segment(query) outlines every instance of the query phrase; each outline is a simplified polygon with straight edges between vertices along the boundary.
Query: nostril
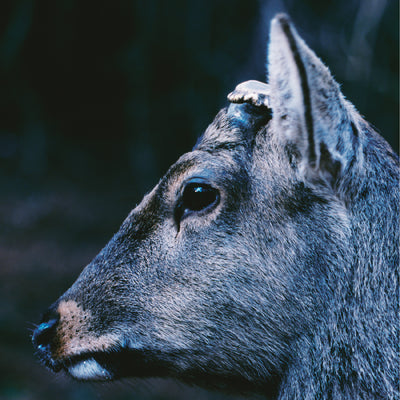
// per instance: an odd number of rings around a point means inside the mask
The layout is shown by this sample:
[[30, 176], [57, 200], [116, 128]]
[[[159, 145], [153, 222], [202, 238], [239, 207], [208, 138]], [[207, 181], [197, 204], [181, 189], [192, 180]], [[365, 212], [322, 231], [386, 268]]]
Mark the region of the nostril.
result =
[[36, 329], [33, 334], [32, 339], [34, 346], [40, 350], [44, 350], [51, 342], [55, 332], [57, 324], [59, 320], [59, 314], [52, 312], [47, 312], [43, 319], [47, 322], [42, 322]]
[[54, 319], [45, 323], [41, 323], [35, 331], [34, 331], [32, 339], [35, 346], [40, 349], [47, 346], [50, 342], [55, 329], [54, 329], [57, 322], [58, 321]]

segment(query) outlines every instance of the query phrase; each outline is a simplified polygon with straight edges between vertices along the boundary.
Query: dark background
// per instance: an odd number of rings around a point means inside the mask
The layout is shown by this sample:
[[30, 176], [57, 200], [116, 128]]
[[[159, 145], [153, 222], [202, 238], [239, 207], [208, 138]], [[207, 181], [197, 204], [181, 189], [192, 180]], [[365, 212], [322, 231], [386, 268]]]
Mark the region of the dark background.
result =
[[330, 68], [346, 96], [398, 151], [398, 1], [380, 0], [282, 0], [260, 1], [250, 0], [148, 1], [116, 0], [105, 2], [90, 0], [16, 0], [0, 2], [0, 375], [0, 399], [180, 399], [233, 398], [186, 387], [166, 380], [151, 380], [143, 384], [134, 380], [113, 384], [79, 384], [64, 376], [54, 375], [36, 363], [29, 334], [42, 313], [74, 280], [82, 269], [110, 238], [129, 211], [183, 152], [188, 151], [219, 109], [226, 104], [226, 95], [241, 81], [249, 79], [264, 80], [266, 41], [270, 19], [278, 11], [288, 11], [303, 37]]

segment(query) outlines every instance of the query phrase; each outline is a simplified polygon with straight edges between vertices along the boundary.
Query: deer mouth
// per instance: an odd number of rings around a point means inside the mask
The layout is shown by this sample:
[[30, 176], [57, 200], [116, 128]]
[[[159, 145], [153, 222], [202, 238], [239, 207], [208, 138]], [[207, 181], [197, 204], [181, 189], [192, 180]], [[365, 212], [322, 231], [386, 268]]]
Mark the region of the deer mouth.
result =
[[132, 340], [127, 341], [122, 339], [116, 340], [114, 344], [106, 348], [86, 351], [70, 355], [63, 355], [57, 347], [58, 343], [53, 337], [55, 332], [57, 319], [50, 321], [51, 322], [41, 324], [32, 337], [33, 344], [36, 348], [36, 355], [39, 359], [41, 363], [54, 372], [64, 371], [73, 378], [82, 381], [107, 381], [130, 376], [143, 377], [162, 376], [167, 374], [168, 368], [167, 363], [161, 352], [148, 349], [144, 349], [139, 341], [132, 342]]
[[110, 367], [107, 362], [104, 361], [104, 355], [93, 353], [82, 354], [61, 360], [54, 359], [48, 352], [43, 351], [37, 353], [41, 363], [54, 372], [64, 371], [77, 380], [86, 381], [105, 381], [114, 379], [114, 371]]

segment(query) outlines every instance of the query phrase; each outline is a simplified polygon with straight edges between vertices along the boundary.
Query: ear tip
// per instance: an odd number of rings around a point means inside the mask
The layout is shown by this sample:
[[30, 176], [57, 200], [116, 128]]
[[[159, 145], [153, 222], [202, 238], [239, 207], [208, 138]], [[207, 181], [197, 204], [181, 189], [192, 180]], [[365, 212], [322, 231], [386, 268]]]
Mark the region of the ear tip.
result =
[[290, 18], [287, 14], [283, 13], [279, 13], [272, 19], [270, 29], [270, 46], [275, 44], [280, 48], [284, 37], [289, 42], [293, 40], [297, 42], [299, 38], [297, 34], [296, 30]]
[[291, 26], [292, 24], [290, 17], [287, 14], [283, 13], [279, 13], [275, 15], [271, 22], [271, 29], [277, 29], [284, 30]]

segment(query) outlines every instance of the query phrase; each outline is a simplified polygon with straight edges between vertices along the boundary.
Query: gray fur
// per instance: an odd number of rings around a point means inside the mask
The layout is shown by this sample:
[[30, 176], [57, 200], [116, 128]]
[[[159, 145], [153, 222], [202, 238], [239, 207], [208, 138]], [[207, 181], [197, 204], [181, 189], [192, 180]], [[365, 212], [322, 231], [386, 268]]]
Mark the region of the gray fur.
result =
[[[56, 370], [63, 368], [79, 379], [108, 379], [123, 376], [168, 376], [199, 385], [261, 392], [271, 399], [399, 399], [399, 225], [399, 160], [387, 144], [359, 115], [351, 104], [345, 100], [329, 71], [299, 37], [286, 16], [278, 15], [272, 22], [268, 61], [268, 84], [248, 82], [238, 86], [230, 98], [234, 103], [219, 113], [192, 151], [182, 156], [127, 218], [111, 241], [83, 272], [71, 288], [53, 305], [34, 335], [34, 343], [43, 362]], [[195, 178], [218, 190], [219, 199], [211, 208], [185, 214], [177, 212], [186, 185]]]

